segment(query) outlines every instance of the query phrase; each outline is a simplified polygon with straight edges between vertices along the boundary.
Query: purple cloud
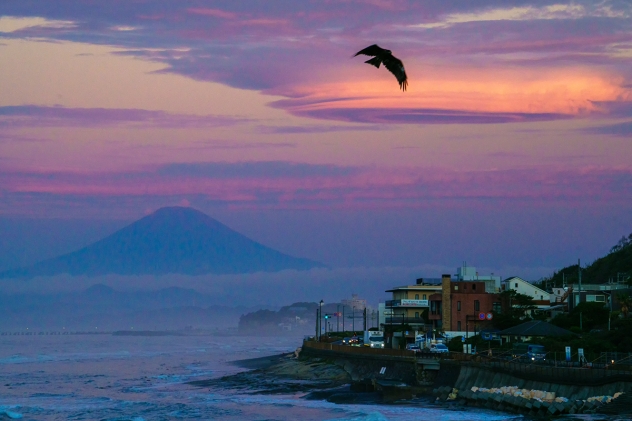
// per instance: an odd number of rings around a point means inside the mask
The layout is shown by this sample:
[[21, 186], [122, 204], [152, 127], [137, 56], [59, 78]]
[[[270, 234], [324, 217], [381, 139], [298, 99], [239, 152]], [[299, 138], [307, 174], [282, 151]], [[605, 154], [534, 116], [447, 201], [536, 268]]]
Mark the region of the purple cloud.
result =
[[393, 168], [323, 165], [286, 162], [253, 162], [221, 163], [176, 163], [149, 170], [116, 173], [64, 172], [45, 171], [35, 172], [5, 170], [0, 172], [0, 193], [3, 197], [0, 213], [9, 213], [32, 206], [42, 209], [54, 208], [63, 203], [94, 211], [94, 203], [114, 205], [117, 201], [141, 204], [170, 203], [187, 199], [191, 204], [202, 203], [225, 208], [270, 209], [394, 209], [501, 204], [520, 204], [532, 207], [549, 206], [574, 206], [579, 203], [628, 204], [632, 202], [632, 171], [625, 169], [576, 168], [559, 171], [554, 164], [548, 167], [498, 170], [455, 171], [446, 169]]
[[50, 107], [30, 105], [22, 106], [6, 106], [0, 107], [0, 127], [10, 128], [15, 127], [88, 126], [105, 126], [127, 124], [167, 128], [192, 127], [204, 127], [227, 126], [252, 121], [247, 119], [232, 117], [207, 115], [202, 116], [179, 114], [172, 114], [160, 111], [136, 109], [82, 108]]
[[[350, 54], [373, 42], [383, 43], [403, 57], [430, 63], [451, 63], [456, 69], [478, 64], [492, 69], [514, 65], [548, 68], [573, 63], [600, 69], [614, 70], [625, 79], [621, 85], [631, 84], [632, 74], [628, 60], [614, 53], [632, 42], [632, 4], [624, 1], [593, 2], [586, 0], [569, 3], [550, 0], [415, 1], [411, 0], [285, 1], [272, 4], [261, 0], [235, 1], [226, 0], [187, 2], [160, 0], [149, 2], [116, 2], [116, 7], [106, 4], [87, 4], [78, 0], [53, 5], [45, 0], [26, 0], [0, 3], [0, 16], [38, 16], [57, 21], [73, 22], [69, 25], [31, 27], [0, 35], [9, 38], [37, 37], [52, 40], [84, 42], [121, 47], [126, 50], [119, 53], [167, 64], [165, 70], [199, 80], [214, 81], [241, 88], [258, 90], [291, 98], [297, 87], [316, 86], [330, 79], [352, 80], [355, 75], [348, 67]], [[401, 123], [495, 123], [519, 121], [538, 121], [567, 118], [561, 114], [482, 113], [458, 111], [454, 105], [447, 111], [438, 113], [434, 110], [418, 109], [379, 112], [374, 109], [356, 110], [297, 111], [284, 107], [278, 101], [277, 106], [306, 117], [358, 122]], [[104, 116], [105, 120], [144, 122], [190, 125], [229, 124], [223, 121], [209, 123], [196, 117], [137, 114], [136, 117]], [[507, 14], [513, 7], [527, 10], [522, 18], [500, 19], [485, 18], [487, 12], [502, 10]], [[471, 16], [444, 26], [454, 16]], [[302, 129], [278, 128], [278, 132], [291, 133]], [[556, 11], [559, 5], [568, 6], [569, 12]]]
[[[305, 110], [290, 107], [284, 108], [296, 116], [361, 123], [387, 124], [491, 124], [559, 120], [571, 118], [571, 116], [552, 113], [510, 113], [461, 111], [438, 109], [406, 108], [333, 108]], [[283, 105], [291, 104], [291, 100], [280, 100], [275, 105], [284, 109]]]
[[254, 178], [267, 179], [290, 178], [302, 178], [319, 176], [336, 177], [342, 177], [356, 174], [360, 169], [353, 167], [344, 167], [333, 165], [321, 165], [273, 161], [272, 162], [210, 163], [186, 163], [170, 164], [160, 168], [156, 174], [163, 176], [178, 176], [217, 179], [245, 179]]
[[306, 125], [302, 126], [260, 126], [258, 131], [262, 133], [283, 134], [299, 134], [322, 133], [342, 132], [350, 131], [371, 130], [369, 131], [385, 130], [384, 127], [374, 125], [370, 126], [365, 125], [359, 126], [324, 125]]
[[33, 27], [2, 35], [6, 37], [38, 37], [113, 45], [133, 50], [125, 53], [167, 63], [171, 71], [204, 80], [212, 80], [250, 89], [272, 89], [297, 80], [306, 81], [315, 76], [310, 70], [328, 68], [330, 60], [347, 59], [353, 50], [380, 39], [396, 46], [397, 50], [408, 56], [461, 56], [469, 54], [514, 54], [518, 51], [533, 52], [557, 51], [562, 52], [606, 52], [613, 44], [630, 40], [632, 26], [625, 16], [632, 12], [632, 7], [624, 2], [600, 2], [598, 7], [611, 9], [613, 15], [609, 17], [595, 12], [595, 2], [586, 1], [572, 3], [585, 8], [585, 16], [571, 19], [539, 19], [535, 16], [526, 20], [473, 21], [442, 27], [415, 29], [415, 25], [437, 23], [455, 13], [466, 14], [483, 13], [493, 9], [510, 9], [515, 7], [540, 8], [561, 3], [554, 0], [482, 0], [474, 2], [462, 1], [344, 1], [334, 2], [286, 1], [272, 4], [258, 0], [242, 1], [201, 1], [194, 4], [167, 0], [148, 2], [118, 2], [116, 7], [92, 3], [88, 8], [82, 1], [58, 3], [54, 8], [45, 0], [27, 0], [19, 2], [4, 2], [0, 7], [0, 14], [10, 16], [40, 16], [56, 20], [73, 22], [74, 26], [56, 27]]
[[586, 133], [595, 134], [609, 135], [629, 138], [632, 137], [632, 121], [608, 125], [583, 129], [582, 131]]

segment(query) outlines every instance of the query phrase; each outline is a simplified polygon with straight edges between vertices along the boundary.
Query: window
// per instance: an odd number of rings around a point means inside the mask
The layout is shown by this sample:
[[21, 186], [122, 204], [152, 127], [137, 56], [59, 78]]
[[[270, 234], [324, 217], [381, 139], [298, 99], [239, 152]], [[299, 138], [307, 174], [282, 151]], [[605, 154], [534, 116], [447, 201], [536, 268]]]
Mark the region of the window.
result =
[[474, 310], [476, 311], [480, 311], [480, 304], [479, 300], [475, 300], [474, 303]]
[[476, 290], [476, 284], [472, 284], [472, 290]]
[[543, 295], [540, 295], [540, 300], [543, 300]]
[[461, 311], [461, 301], [457, 301], [457, 311]]
[[501, 303], [499, 302], [494, 302], [492, 308], [493, 309], [492, 311], [497, 314], [501, 314], [502, 308]]
[[415, 294], [415, 300], [419, 300], [419, 294]]
[[415, 318], [419, 318], [419, 312], [415, 312]]
[[432, 314], [436, 314], [437, 309], [436, 307], [436, 303], [435, 301], [431, 301], [430, 305], [430, 309]]
[[466, 290], [467, 286], [467, 284], [463, 284], [463, 290]]
[[517, 290], [518, 286], [518, 283], [515, 283], [515, 287]]
[[454, 287], [455, 292], [456, 291], [458, 291], [458, 287], [456, 284]]
[[457, 331], [461, 331], [461, 321], [457, 321]]
[[426, 300], [427, 298], [426, 294], [423, 294], [423, 300]]

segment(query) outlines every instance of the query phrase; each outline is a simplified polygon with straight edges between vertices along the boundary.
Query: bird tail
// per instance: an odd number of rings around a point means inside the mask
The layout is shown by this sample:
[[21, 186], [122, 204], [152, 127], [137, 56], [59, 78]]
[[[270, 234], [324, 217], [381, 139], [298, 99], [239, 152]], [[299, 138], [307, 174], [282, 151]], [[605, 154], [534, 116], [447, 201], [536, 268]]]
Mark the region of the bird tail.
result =
[[378, 68], [380, 67], [381, 61], [379, 57], [374, 57], [364, 62], [370, 64]]

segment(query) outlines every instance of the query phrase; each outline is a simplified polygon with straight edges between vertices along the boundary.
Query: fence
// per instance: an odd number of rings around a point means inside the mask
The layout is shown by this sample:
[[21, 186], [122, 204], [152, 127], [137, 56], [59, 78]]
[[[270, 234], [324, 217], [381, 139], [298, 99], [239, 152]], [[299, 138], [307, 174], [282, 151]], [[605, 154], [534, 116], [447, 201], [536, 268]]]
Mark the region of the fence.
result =
[[576, 365], [566, 365], [566, 361], [539, 361], [527, 362], [523, 360], [515, 359], [507, 360], [497, 356], [477, 355], [458, 353], [451, 353], [452, 359], [458, 360], [468, 365], [476, 366], [498, 372], [512, 375], [526, 380], [543, 381], [554, 383], [574, 385], [595, 386], [621, 381], [632, 382], [632, 371], [627, 366], [611, 364], [585, 363], [581, 365], [577, 363], [568, 363]]
[[407, 358], [411, 359], [415, 357], [415, 352], [408, 350], [373, 348], [361, 346], [362, 347], [356, 346], [338, 345], [330, 343], [310, 341], [303, 341], [303, 349], [308, 348], [335, 352], [340, 353], [359, 355], [381, 356], [394, 357]]

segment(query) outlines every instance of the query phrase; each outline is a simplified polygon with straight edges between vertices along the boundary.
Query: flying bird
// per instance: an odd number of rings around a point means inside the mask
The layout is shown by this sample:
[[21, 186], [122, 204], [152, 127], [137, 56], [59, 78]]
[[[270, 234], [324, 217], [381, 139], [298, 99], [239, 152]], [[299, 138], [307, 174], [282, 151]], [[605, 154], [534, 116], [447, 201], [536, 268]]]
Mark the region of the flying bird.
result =
[[399, 83], [400, 87], [405, 92], [408, 84], [408, 81], [402, 61], [395, 57], [390, 50], [384, 49], [375, 44], [374, 44], [356, 53], [354, 57], [360, 54], [374, 57], [364, 62], [379, 68], [381, 63], [395, 76]]

